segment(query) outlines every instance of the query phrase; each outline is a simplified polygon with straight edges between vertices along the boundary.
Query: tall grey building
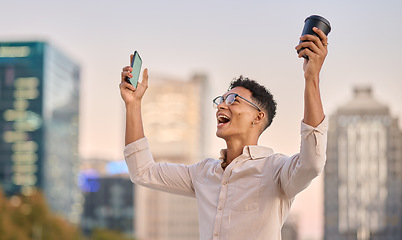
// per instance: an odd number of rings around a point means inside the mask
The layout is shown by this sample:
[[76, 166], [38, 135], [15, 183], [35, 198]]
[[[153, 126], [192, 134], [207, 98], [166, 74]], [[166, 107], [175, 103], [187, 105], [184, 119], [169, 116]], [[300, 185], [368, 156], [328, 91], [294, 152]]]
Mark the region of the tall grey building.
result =
[[[144, 129], [149, 142], [151, 151], [156, 162], [171, 162], [189, 165], [193, 164], [204, 159], [205, 127], [205, 116], [204, 112], [206, 107], [212, 106], [204, 103], [211, 100], [204, 100], [207, 89], [207, 78], [202, 75], [197, 75], [188, 81], [172, 79], [153, 77], [151, 84], [143, 100], [143, 109]], [[141, 240], [194, 240], [199, 238], [197, 206], [196, 208], [196, 199], [163, 192], [136, 185], [135, 192], [135, 199], [136, 219], [135, 223], [136, 237]]]
[[387, 106], [383, 105], [374, 98], [370, 87], [355, 87], [353, 99], [346, 104], [340, 107], [330, 119], [328, 138], [327, 162], [325, 170], [325, 240], [375, 240], [379, 239], [396, 240], [402, 240], [402, 135], [397, 118], [392, 117]]
[[38, 189], [43, 191], [52, 210], [73, 222], [78, 222], [82, 207], [82, 197], [77, 182], [78, 166], [79, 162], [78, 151], [79, 95], [80, 70], [78, 64], [63, 53], [46, 42], [0, 42], [0, 181], [0, 185], [8, 196], [20, 193], [27, 195]]

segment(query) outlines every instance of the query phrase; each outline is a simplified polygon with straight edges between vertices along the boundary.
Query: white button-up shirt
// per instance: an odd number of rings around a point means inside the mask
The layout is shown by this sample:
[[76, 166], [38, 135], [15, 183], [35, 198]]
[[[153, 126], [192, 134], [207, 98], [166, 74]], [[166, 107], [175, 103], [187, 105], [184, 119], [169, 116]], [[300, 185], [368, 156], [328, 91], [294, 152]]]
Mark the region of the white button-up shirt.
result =
[[[280, 154], [274, 154], [272, 149], [259, 146], [245, 146], [242, 154], [232, 161], [224, 170], [221, 166], [221, 160], [210, 158], [189, 166], [181, 164], [165, 163], [155, 163], [150, 151], [147, 139], [143, 138], [126, 146], [124, 153], [131, 180], [135, 183], [155, 189], [196, 198], [198, 207], [199, 217], [200, 240], [222, 239], [229, 240], [243, 240], [247, 239], [258, 240], [281, 240], [281, 229], [286, 219], [295, 196], [309, 185], [312, 180], [322, 172], [325, 164], [328, 121], [326, 117], [321, 124], [315, 128], [301, 122], [301, 148], [299, 153], [290, 157]], [[223, 150], [220, 155], [225, 155]]]

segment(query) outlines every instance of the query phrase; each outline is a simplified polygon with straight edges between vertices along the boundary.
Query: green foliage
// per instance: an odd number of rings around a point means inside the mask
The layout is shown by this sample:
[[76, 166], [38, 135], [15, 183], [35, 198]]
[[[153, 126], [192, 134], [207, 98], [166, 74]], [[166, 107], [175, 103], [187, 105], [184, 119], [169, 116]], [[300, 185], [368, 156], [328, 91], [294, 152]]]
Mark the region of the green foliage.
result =
[[20, 230], [19, 222], [24, 222], [20, 216], [18, 209], [12, 206], [8, 200], [4, 195], [3, 191], [0, 190], [0, 236], [5, 240], [29, 240], [30, 238], [27, 234]]
[[121, 233], [116, 231], [113, 231], [105, 229], [95, 229], [92, 233], [90, 240], [134, 240], [133, 238], [129, 238]]
[[64, 240], [73, 240], [80, 239], [81, 234], [78, 228], [57, 215], [51, 213], [43, 196], [39, 191], [28, 197], [20, 195], [18, 196], [14, 196], [9, 199], [5, 197], [3, 192], [0, 190], [0, 234], [3, 240], [28, 240], [32, 239], [51, 240], [55, 239]]
[[1, 240], [33, 240], [37, 239], [44, 240], [121, 240], [134, 240], [133, 238], [129, 238], [118, 232], [105, 229], [98, 229], [93, 231], [92, 235], [89, 239], [83, 236], [78, 226], [73, 225], [59, 216], [50, 211], [43, 195], [41, 192], [36, 192], [30, 196], [14, 196], [9, 199], [5, 196], [2, 190], [0, 188], [0, 232]]

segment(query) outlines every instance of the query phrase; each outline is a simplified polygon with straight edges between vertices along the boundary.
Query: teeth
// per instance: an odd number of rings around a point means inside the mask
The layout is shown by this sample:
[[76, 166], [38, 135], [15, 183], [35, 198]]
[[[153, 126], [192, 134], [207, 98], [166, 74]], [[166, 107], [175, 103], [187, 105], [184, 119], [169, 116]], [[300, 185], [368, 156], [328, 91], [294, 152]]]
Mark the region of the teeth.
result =
[[[218, 115], [217, 120], [218, 120], [218, 124], [222, 124], [226, 123], [230, 121], [230, 118], [224, 115]], [[225, 121], [226, 120], [228, 121]]]
[[230, 118], [224, 115], [219, 115], [218, 118], [224, 118], [230, 120]]

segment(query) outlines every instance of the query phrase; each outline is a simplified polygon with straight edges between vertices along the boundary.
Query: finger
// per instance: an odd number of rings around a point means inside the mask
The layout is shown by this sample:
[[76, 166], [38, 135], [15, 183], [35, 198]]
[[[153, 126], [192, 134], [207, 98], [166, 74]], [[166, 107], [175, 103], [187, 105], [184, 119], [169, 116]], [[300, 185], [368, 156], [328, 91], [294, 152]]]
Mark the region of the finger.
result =
[[131, 73], [132, 69], [131, 66], [126, 66], [124, 67], [123, 67], [122, 71], [130, 71]]
[[130, 64], [131, 64], [133, 60], [133, 56], [135, 55], [131, 54], [130, 57]]
[[132, 78], [133, 76], [130, 71], [124, 71], [122, 72], [121, 73], [121, 83], [126, 82], [127, 77], [128, 78]]
[[300, 49], [307, 48], [313, 52], [318, 53], [321, 51], [317, 45], [316, 46], [315, 42], [310, 41], [306, 41], [301, 43], [300, 42], [299, 46], [296, 46]]
[[313, 30], [319, 37], [320, 38], [323, 45], [323, 46], [327, 46], [328, 44], [328, 38], [326, 34], [325, 36], [325, 34], [321, 29], [314, 27]]
[[120, 82], [120, 87], [121, 91], [125, 89], [128, 89], [132, 91], [135, 91], [136, 88], [132, 85], [127, 82], [122, 82], [121, 84]]
[[125, 71], [121, 72], [122, 81], [123, 79], [124, 81], [126, 77], [128, 77], [132, 78], [133, 76], [130, 71]]
[[146, 89], [148, 86], [148, 77], [149, 79], [148, 74], [148, 70], [146, 67], [143, 72], [143, 78], [141, 84], [143, 84], [145, 87]]
[[321, 39], [317, 36], [312, 35], [309, 34], [305, 35], [299, 38], [303, 42], [313, 42], [318, 46], [322, 45]]
[[310, 58], [314, 53], [308, 48], [305, 48], [298, 53], [298, 57], [301, 58], [307, 56], [309, 60]]
[[306, 47], [310, 48], [310, 50], [318, 54], [321, 52], [325, 54], [327, 53], [327, 49], [323, 44], [320, 38], [316, 36], [310, 35], [304, 35], [304, 36], [300, 38], [303, 42], [299, 45], [301, 45], [301, 47]]

